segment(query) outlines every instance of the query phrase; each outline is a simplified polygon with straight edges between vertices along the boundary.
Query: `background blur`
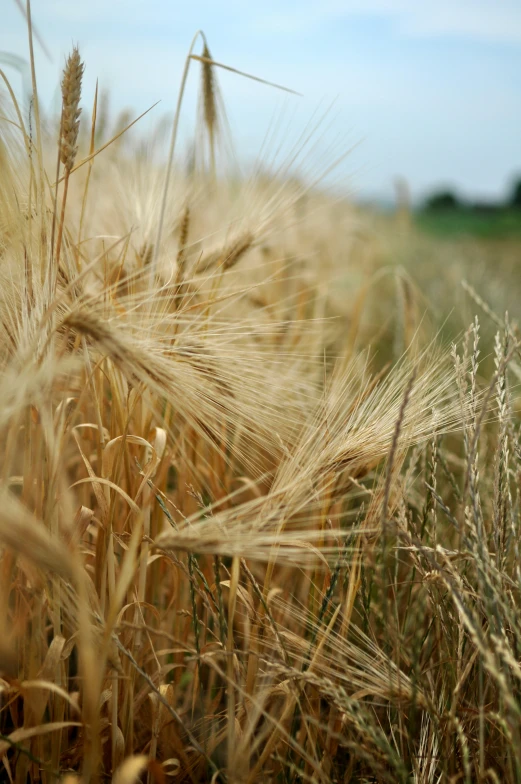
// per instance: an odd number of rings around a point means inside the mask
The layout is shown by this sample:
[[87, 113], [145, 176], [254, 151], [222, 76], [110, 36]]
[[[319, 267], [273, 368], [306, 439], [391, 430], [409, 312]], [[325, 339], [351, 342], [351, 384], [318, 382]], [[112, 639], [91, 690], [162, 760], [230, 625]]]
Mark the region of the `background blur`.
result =
[[[344, 149], [357, 145], [340, 170], [344, 188], [359, 200], [377, 200], [382, 205], [394, 199], [395, 177], [404, 177], [414, 203], [420, 203], [430, 194], [448, 192], [468, 201], [489, 204], [512, 197], [513, 182], [521, 173], [521, 10], [520, 0], [422, 0], [332, 0], [320, 2], [270, 0], [257, 4], [229, 0], [183, 3], [167, 0], [32, 0], [33, 22], [50, 55], [35, 45], [41, 99], [45, 108], [59, 112], [59, 79], [65, 56], [76, 42], [86, 63], [84, 105], [89, 114], [96, 81], [109, 93], [113, 113], [129, 108], [138, 115], [156, 101], [162, 101], [144, 121], [153, 124], [174, 108], [184, 59], [193, 35], [199, 27], [205, 30], [214, 59], [299, 91], [304, 96], [297, 99], [232, 74], [220, 72], [220, 83], [237, 150], [246, 161], [257, 155], [272, 118], [284, 114], [295, 140], [318, 107], [321, 112], [334, 102], [323, 126], [323, 149], [337, 143]], [[5, 53], [28, 59], [26, 25], [21, 9], [23, 0], [4, 0], [0, 42], [4, 68], [21, 93], [22, 75], [6, 60]], [[196, 91], [189, 88], [183, 114], [183, 132], [187, 137], [193, 131]]]

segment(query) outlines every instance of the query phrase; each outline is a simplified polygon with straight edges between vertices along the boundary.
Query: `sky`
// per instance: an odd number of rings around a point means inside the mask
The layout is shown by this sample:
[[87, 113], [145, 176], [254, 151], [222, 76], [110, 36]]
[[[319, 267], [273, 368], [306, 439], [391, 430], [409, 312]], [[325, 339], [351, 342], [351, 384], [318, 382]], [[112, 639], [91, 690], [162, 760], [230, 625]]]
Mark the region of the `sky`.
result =
[[[325, 114], [309, 151], [303, 153], [303, 169], [325, 170], [339, 154], [349, 152], [337, 169], [336, 184], [358, 198], [391, 198], [395, 177], [405, 178], [415, 200], [440, 187], [454, 187], [463, 197], [486, 200], [505, 197], [512, 177], [521, 174], [521, 0], [264, 0], [263, 4], [240, 0], [32, 0], [32, 21], [51, 55], [49, 60], [36, 41], [35, 50], [40, 98], [45, 107], [59, 109], [59, 81], [66, 55], [76, 43], [86, 64], [83, 94], [84, 114], [90, 116], [96, 81], [109, 92], [114, 113], [129, 108], [137, 115], [157, 101], [161, 102], [141, 123], [141, 133], [148, 133], [164, 114], [173, 114], [184, 61], [195, 31], [203, 28], [215, 60], [295, 90], [302, 95], [297, 98], [228, 72], [219, 71], [219, 82], [236, 149], [244, 161], [256, 159], [271, 128], [285, 145], [294, 143]], [[27, 28], [19, 6], [24, 0], [3, 0], [0, 59], [8, 52], [28, 60]], [[182, 117], [182, 133], [187, 139], [194, 130], [197, 89], [196, 68], [188, 84]], [[20, 74], [10, 65], [4, 67], [18, 93], [22, 90]]]

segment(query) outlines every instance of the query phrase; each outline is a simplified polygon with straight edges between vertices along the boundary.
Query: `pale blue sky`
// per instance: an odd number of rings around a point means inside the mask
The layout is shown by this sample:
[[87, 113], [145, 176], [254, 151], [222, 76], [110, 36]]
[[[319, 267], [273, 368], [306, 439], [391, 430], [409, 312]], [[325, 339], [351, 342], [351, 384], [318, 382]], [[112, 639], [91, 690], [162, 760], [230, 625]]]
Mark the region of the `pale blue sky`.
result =
[[[45, 106], [52, 106], [65, 56], [73, 43], [78, 43], [85, 62], [84, 103], [89, 115], [96, 77], [110, 92], [115, 111], [129, 106], [138, 114], [160, 98], [154, 116], [173, 111], [185, 53], [197, 28], [205, 30], [215, 59], [295, 89], [305, 97], [288, 101], [277, 92], [230, 74], [220, 73], [220, 84], [238, 151], [247, 158], [258, 151], [273, 115], [283, 108], [294, 114], [289, 133], [295, 140], [317, 106], [337, 101], [325, 124], [320, 149], [337, 140], [346, 149], [360, 142], [340, 170], [346, 188], [359, 196], [391, 194], [394, 175], [404, 175], [416, 196], [437, 185], [450, 184], [469, 196], [486, 198], [504, 195], [510, 175], [521, 172], [521, 0], [299, 0], [267, 0], [262, 4], [232, 0], [32, 0], [32, 18], [54, 58], [50, 64], [37, 46], [40, 93]], [[14, 0], [3, 0], [0, 50], [27, 56], [25, 22]], [[192, 128], [197, 84], [190, 84], [183, 122], [185, 134]], [[17, 74], [6, 68], [18, 84]]]

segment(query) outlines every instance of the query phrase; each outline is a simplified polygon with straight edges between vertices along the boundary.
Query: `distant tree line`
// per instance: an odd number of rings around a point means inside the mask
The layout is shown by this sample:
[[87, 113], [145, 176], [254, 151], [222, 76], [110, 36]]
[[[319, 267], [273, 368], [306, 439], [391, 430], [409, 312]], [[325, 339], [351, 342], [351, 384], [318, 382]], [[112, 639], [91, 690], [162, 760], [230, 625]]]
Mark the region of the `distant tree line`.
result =
[[512, 209], [521, 211], [521, 178], [517, 178], [514, 182], [512, 187], [506, 199], [501, 202], [495, 202], [479, 201], [471, 202], [461, 199], [452, 190], [442, 190], [434, 193], [427, 198], [423, 205], [423, 209], [427, 211], [436, 211], [440, 212], [445, 211], [470, 210], [476, 213], [493, 213]]

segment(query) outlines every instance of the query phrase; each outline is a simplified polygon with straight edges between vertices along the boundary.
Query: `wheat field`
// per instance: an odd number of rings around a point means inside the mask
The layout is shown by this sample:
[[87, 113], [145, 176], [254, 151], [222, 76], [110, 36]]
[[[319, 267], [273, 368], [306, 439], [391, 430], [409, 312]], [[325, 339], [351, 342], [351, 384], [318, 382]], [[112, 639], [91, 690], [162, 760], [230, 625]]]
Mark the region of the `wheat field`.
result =
[[34, 72], [31, 128], [4, 74], [0, 150], [0, 742], [1, 782], [227, 782], [231, 784], [328, 782], [521, 782], [521, 561], [519, 552], [521, 469], [517, 386], [521, 373], [521, 346], [516, 321], [504, 311], [517, 294], [517, 246], [488, 247], [466, 240], [442, 245], [418, 231], [410, 215], [375, 216], [291, 176], [285, 164], [269, 176], [261, 166], [247, 177], [227, 176], [221, 163], [225, 124], [216, 65], [205, 37], [198, 35], [185, 62], [202, 75], [193, 157], [186, 161], [177, 148], [177, 111], [167, 165], [157, 166], [149, 143], [128, 143], [130, 119], [108, 129], [97, 96], [82, 96], [83, 61], [75, 48], [63, 68], [61, 118], [42, 117]]

